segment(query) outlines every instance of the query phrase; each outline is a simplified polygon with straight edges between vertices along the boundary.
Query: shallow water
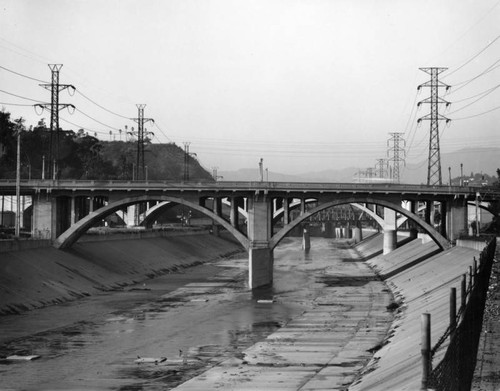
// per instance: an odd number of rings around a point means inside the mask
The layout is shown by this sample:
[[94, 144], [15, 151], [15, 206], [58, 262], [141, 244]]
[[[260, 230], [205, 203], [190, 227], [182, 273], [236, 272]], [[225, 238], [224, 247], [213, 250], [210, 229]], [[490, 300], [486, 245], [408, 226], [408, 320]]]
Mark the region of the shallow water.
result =
[[[300, 249], [300, 240], [287, 239], [286, 243], [275, 250], [274, 287], [250, 291], [246, 288], [247, 258], [242, 257], [214, 262], [160, 277], [122, 290], [86, 298], [76, 302], [33, 311], [22, 315], [0, 317], [0, 356], [40, 354], [40, 359], [24, 362], [0, 360], [0, 383], [2, 388], [33, 390], [47, 389], [54, 390], [100, 389], [107, 390], [144, 390], [169, 389], [198, 374], [219, 362], [234, 358], [243, 358], [243, 351], [284, 325], [307, 309], [320, 291], [329, 284], [353, 282], [360, 285], [366, 281], [322, 281], [322, 274], [334, 249], [331, 240], [315, 239], [311, 250], [306, 253]], [[164, 362], [138, 364], [133, 361], [139, 358], [168, 358]], [[278, 298], [273, 304], [268, 301]]]

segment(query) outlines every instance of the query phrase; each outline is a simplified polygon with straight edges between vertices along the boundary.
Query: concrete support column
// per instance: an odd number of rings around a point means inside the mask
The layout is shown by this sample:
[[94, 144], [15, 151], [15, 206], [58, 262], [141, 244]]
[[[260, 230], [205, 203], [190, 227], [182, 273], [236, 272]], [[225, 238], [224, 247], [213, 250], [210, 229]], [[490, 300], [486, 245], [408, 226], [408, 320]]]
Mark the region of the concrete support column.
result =
[[230, 199], [231, 203], [230, 208], [230, 221], [232, 226], [236, 228], [238, 228], [239, 221], [238, 208], [238, 202], [237, 197], [231, 197]]
[[305, 214], [306, 210], [306, 200], [304, 199], [299, 200], [301, 201], [300, 208], [300, 215], [301, 215]]
[[290, 222], [289, 205], [289, 200], [288, 198], [284, 198], [283, 201], [283, 222], [284, 226], [288, 225]]
[[396, 211], [388, 208], [384, 208], [384, 220], [383, 245], [383, 254], [387, 254], [391, 252], [397, 248], [397, 226]]
[[50, 239], [54, 240], [56, 237], [56, 211], [55, 198], [46, 197], [42, 195], [33, 198], [33, 214], [32, 237], [42, 239]]
[[[221, 198], [214, 197], [213, 202], [213, 211], [215, 215], [220, 216], [222, 215], [222, 202]], [[218, 223], [214, 221], [212, 223], [212, 231], [215, 236], [219, 236], [220, 235]]]
[[267, 247], [251, 247], [249, 250], [249, 279], [248, 284], [250, 289], [251, 289], [272, 284], [273, 280], [273, 266], [274, 260], [273, 251]]
[[70, 214], [70, 224], [72, 225], [76, 223], [76, 203], [75, 196], [71, 196]]
[[387, 254], [391, 252], [397, 248], [397, 231], [395, 230], [385, 229], [383, 233], [383, 254]]
[[137, 215], [136, 214], [137, 205], [134, 204], [127, 207], [126, 219], [126, 223], [128, 227], [132, 227], [132, 226], [136, 225], [136, 224], [135, 220]]
[[467, 203], [465, 199], [461, 198], [448, 202], [448, 208], [446, 216], [447, 226], [447, 238], [452, 242], [456, 241], [459, 237], [461, 233], [467, 233], [468, 226], [467, 221]]
[[310, 234], [307, 227], [306, 226], [303, 230], [303, 234], [302, 247], [303, 250], [309, 250], [311, 246], [310, 243]]
[[440, 227], [440, 233], [445, 237], [447, 237], [447, 229], [448, 231], [447, 224], [447, 203], [442, 201], [440, 203], [440, 212], [441, 216]]
[[89, 198], [89, 214], [93, 212], [94, 210], [94, 198], [95, 197], [91, 196]]
[[357, 227], [356, 227], [354, 228], [353, 229], [353, 235], [355, 243], [357, 243], [361, 242], [363, 238], [362, 233], [362, 232], [361, 228]]
[[350, 225], [350, 222], [346, 222], [345, 233], [345, 238], [350, 239], [352, 238], [352, 233]]
[[433, 201], [426, 201], [425, 215], [424, 219], [426, 223], [431, 225], [432, 227], [434, 224], [434, 222], [431, 223], [431, 218], [433, 214], [432, 212], [433, 206]]
[[273, 260], [274, 262], [273, 251], [269, 248], [269, 243], [272, 233], [271, 229], [272, 221], [272, 202], [264, 195], [260, 194], [256, 194], [253, 198], [249, 198], [247, 203], [248, 207], [248, 238], [250, 239], [249, 258], [249, 287], [252, 289], [271, 284], [273, 279]]

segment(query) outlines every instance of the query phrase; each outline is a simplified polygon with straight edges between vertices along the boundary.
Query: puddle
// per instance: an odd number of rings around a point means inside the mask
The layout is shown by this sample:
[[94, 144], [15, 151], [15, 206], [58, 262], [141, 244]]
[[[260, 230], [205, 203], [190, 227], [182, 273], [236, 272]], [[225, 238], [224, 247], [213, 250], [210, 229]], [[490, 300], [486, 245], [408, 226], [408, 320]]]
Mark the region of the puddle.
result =
[[350, 276], [321, 276], [316, 278], [316, 282], [325, 284], [328, 287], [356, 287], [365, 285], [370, 282], [379, 281], [379, 278], [376, 276], [360, 276], [356, 277]]

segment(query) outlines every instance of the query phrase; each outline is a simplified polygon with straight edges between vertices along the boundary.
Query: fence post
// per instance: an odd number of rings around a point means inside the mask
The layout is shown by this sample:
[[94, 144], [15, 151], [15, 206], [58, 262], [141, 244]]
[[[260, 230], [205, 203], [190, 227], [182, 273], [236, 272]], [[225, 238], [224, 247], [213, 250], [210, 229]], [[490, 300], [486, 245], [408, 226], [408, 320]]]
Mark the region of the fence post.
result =
[[422, 366], [422, 371], [421, 390], [427, 390], [428, 388], [429, 377], [431, 370], [431, 316], [428, 312], [421, 315], [421, 344]]
[[456, 322], [456, 288], [452, 287], [454, 288], [450, 288], [450, 314], [449, 312], [450, 318], [450, 330], [451, 336], [450, 334], [450, 339], [454, 337], [453, 336], [455, 332], [457, 323]]
[[466, 297], [467, 293], [466, 280], [466, 274], [463, 274], [462, 276], [461, 289], [461, 306], [462, 314], [464, 313], [466, 305]]
[[472, 291], [473, 283], [473, 270], [472, 266], [469, 266], [469, 290]]

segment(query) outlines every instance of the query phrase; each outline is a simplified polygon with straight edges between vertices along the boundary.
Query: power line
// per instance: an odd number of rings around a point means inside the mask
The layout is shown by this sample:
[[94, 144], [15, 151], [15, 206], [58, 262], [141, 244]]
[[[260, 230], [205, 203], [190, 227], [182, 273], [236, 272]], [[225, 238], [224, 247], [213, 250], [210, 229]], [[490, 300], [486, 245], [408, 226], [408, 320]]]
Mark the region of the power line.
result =
[[0, 92], [13, 96], [23, 99], [33, 101], [39, 103], [41, 101], [30, 98], [19, 95], [12, 93], [9, 92], [4, 90], [0, 90]]
[[7, 71], [22, 77], [35, 81], [43, 83], [47, 83], [46, 81], [31, 77], [32, 76], [25, 75], [18, 72], [12, 70], [0, 65], [0, 69], [1, 68]]
[[113, 127], [102, 122], [98, 120], [87, 114], [79, 109], [76, 109], [76, 111], [77, 111], [90, 119], [106, 127], [114, 130], [119, 131], [119, 129], [115, 127]]
[[453, 120], [463, 120], [473, 118], [489, 113], [497, 110], [500, 109], [500, 106], [498, 106], [484, 112], [469, 116], [465, 117], [457, 118], [453, 118]]
[[481, 50], [460, 66], [453, 71], [444, 76], [443, 78], [446, 78], [455, 73], [461, 69], [472, 61], [480, 55], [485, 51], [494, 43], [499, 39], [500, 39], [500, 35], [498, 35], [495, 39], [488, 44]]
[[76, 90], [77, 93], [86, 99], [100, 108], [116, 116], [127, 119], [131, 119], [129, 117], [125, 116], [122, 115], [110, 110], [99, 104], [78, 90]]
[[14, 103], [0, 102], [0, 104], [10, 106], [23, 106], [27, 107], [30, 106], [34, 106], [31, 104], [22, 104]]
[[450, 115], [451, 115], [461, 111], [466, 108], [476, 103], [484, 98], [490, 94], [495, 90], [500, 87], [500, 85], [497, 85], [497, 86], [491, 89], [484, 93], [483, 94], [482, 96], [470, 103], [460, 108], [449, 113], [447, 114]]
[[452, 93], [451, 91], [450, 95], [460, 90], [469, 84], [473, 81], [499, 67], [500, 65], [495, 66], [496, 64], [500, 62], [500, 58], [499, 60], [497, 60], [491, 65], [482, 72], [474, 77], [468, 80], [459, 83], [455, 83], [452, 87], [459, 86], [458, 88], [453, 88]]

